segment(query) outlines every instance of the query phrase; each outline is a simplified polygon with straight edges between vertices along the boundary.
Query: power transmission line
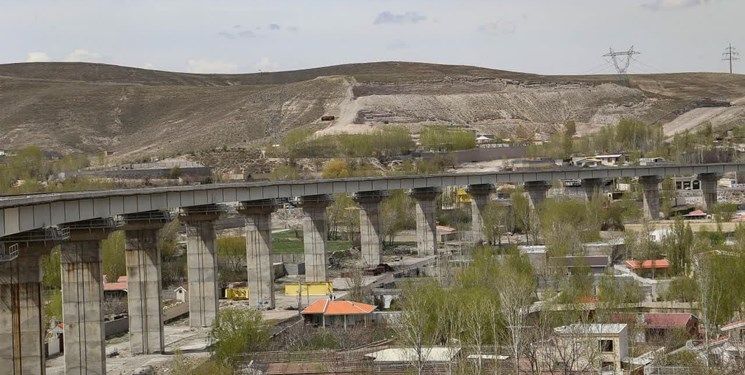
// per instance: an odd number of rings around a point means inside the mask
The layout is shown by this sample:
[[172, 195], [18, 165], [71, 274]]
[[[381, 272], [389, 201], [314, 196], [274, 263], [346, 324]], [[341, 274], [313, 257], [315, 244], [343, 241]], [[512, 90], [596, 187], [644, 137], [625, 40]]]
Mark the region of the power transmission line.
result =
[[724, 61], [729, 61], [729, 73], [732, 74], [733, 72], [733, 61], [739, 60], [739, 54], [736, 50], [736, 48], [732, 47], [731, 42], [727, 48], [725, 48], [725, 53], [722, 53], [723, 58], [721, 59]]
[[611, 48], [609, 48], [609, 52], [601, 57], [611, 57], [611, 58], [616, 69], [619, 74], [626, 74], [631, 62], [633, 56], [641, 53], [634, 50], [632, 45], [629, 50], [625, 51], [615, 51]]

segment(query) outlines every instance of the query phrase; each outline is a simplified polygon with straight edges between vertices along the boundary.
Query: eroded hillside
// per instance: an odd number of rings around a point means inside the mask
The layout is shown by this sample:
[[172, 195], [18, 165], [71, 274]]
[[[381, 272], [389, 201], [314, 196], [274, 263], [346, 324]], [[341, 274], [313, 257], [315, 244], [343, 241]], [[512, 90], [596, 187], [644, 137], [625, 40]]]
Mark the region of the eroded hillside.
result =
[[[745, 123], [745, 99], [745, 76], [707, 73], [625, 76], [543, 76], [470, 67], [411, 63], [385, 63], [354, 64], [289, 72], [231, 75], [202, 75], [153, 71], [98, 64], [68, 63], [49, 63], [0, 65], [0, 143], [4, 149], [34, 144], [52, 150], [95, 152], [106, 150], [125, 160], [160, 154], [174, 155], [211, 148], [258, 145], [275, 141], [291, 128], [307, 126], [326, 132], [361, 132], [388, 124], [403, 124], [414, 127], [431, 123], [444, 123], [523, 137], [552, 133], [568, 120], [577, 121], [579, 132], [590, 132], [624, 118], [637, 118], [649, 123], [672, 123], [664, 129], [694, 129], [705, 121], [722, 126]], [[681, 111], [700, 98], [715, 98], [733, 102], [735, 106], [727, 110], [716, 109]], [[333, 122], [320, 122], [321, 115], [336, 115]]]

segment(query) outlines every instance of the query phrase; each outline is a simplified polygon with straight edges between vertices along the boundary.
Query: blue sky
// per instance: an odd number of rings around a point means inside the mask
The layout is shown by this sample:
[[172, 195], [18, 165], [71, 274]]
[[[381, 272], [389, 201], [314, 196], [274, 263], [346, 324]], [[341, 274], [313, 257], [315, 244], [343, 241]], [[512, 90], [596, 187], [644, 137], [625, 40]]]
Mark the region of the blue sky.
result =
[[[745, 0], [349, 0], [224, 0], [202, 1], [180, 0], [111, 0], [0, 0], [0, 63], [32, 61], [89, 61], [173, 71], [208, 73], [233, 73], [288, 70], [346, 63], [393, 60], [472, 65], [509, 70], [548, 74], [611, 73], [613, 69], [609, 61], [601, 56], [611, 47], [622, 51], [632, 46], [643, 53], [631, 65], [630, 72], [643, 73], [692, 71], [725, 71], [727, 67], [720, 56], [729, 42], [745, 53]], [[735, 64], [735, 70], [745, 71], [745, 61]]]

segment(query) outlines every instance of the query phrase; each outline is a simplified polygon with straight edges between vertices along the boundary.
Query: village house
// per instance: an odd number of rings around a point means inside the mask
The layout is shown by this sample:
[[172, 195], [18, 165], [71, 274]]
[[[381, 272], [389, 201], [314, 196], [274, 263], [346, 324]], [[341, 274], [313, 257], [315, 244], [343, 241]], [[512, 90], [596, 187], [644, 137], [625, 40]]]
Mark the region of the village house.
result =
[[128, 276], [120, 276], [116, 282], [108, 282], [106, 274], [104, 276], [103, 284], [104, 296], [105, 299], [113, 298], [122, 299], [126, 299], [128, 290]]
[[670, 335], [683, 334], [687, 338], [699, 338], [699, 319], [695, 316], [689, 313], [645, 313], [643, 319], [644, 319], [645, 339], [646, 342], [652, 342], [669, 337]]
[[639, 260], [632, 259], [627, 261], [623, 264], [638, 275], [644, 277], [654, 278], [658, 276], [663, 276], [667, 275], [667, 272], [670, 267], [670, 262], [666, 259], [656, 259], [639, 261]]
[[311, 304], [301, 312], [307, 323], [323, 327], [331, 326], [342, 327], [346, 329], [350, 326], [361, 324], [367, 326], [368, 322], [372, 321], [372, 312], [378, 307], [358, 302], [327, 299], [321, 299]]
[[[571, 324], [573, 325], [556, 327], [554, 331], [559, 338], [561, 350], [570, 350], [575, 352], [568, 355], [572, 357], [579, 358], [584, 362], [600, 364], [601, 373], [623, 374], [622, 364], [628, 357], [628, 330], [626, 324]], [[563, 356], [557, 356], [556, 360], [567, 355]], [[593, 365], [586, 367], [598, 368]]]
[[564, 271], [565, 274], [573, 274], [579, 270], [583, 270], [588, 269], [591, 274], [598, 275], [605, 273], [610, 264], [610, 257], [606, 255], [589, 255], [585, 256], [575, 256], [553, 257], [549, 258], [549, 263], [550, 267]]
[[625, 161], [625, 156], [622, 154], [600, 154], [594, 156], [594, 159], [600, 160], [601, 165], [606, 166], [618, 166], [622, 165]]

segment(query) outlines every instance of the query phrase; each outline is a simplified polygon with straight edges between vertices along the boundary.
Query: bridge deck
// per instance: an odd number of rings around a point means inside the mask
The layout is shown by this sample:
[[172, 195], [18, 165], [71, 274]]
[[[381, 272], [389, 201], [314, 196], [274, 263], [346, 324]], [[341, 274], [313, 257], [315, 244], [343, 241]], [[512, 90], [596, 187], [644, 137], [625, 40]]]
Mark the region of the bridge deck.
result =
[[406, 189], [428, 187], [461, 186], [476, 184], [522, 183], [532, 181], [551, 181], [559, 179], [613, 178], [647, 176], [689, 175], [705, 173], [720, 173], [745, 171], [745, 164], [731, 163], [727, 164], [675, 165], [668, 164], [649, 166], [598, 168], [560, 168], [545, 170], [405, 176], [352, 178], [328, 180], [308, 180], [265, 182], [247, 182], [93, 191], [0, 197], [0, 237], [43, 227], [84, 220], [148, 211], [208, 204], [336, 193], [352, 193], [363, 191]]

